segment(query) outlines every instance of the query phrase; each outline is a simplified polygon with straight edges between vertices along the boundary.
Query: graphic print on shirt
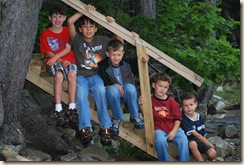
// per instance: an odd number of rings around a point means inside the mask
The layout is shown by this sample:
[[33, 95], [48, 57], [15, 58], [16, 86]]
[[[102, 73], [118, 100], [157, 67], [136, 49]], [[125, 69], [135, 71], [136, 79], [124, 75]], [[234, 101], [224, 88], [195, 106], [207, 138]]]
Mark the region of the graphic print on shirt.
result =
[[59, 42], [57, 38], [49, 37], [47, 37], [48, 44], [50, 48], [52, 51], [53, 52], [57, 51], [58, 49], [63, 47], [64, 45], [64, 44]]
[[83, 45], [85, 49], [85, 53], [84, 58], [85, 58], [84, 60], [84, 64], [81, 64], [81, 67], [83, 67], [89, 70], [93, 68], [97, 68], [98, 67], [98, 63], [102, 60], [102, 57], [98, 54], [95, 53], [96, 50], [98, 50], [102, 49], [102, 46], [97, 46], [93, 48], [89, 46], [88, 46], [84, 43]]
[[160, 118], [164, 119], [168, 116], [166, 115], [170, 115], [170, 113], [168, 109], [166, 108], [168, 107], [162, 106], [158, 107], [154, 107], [154, 109], [157, 113]]

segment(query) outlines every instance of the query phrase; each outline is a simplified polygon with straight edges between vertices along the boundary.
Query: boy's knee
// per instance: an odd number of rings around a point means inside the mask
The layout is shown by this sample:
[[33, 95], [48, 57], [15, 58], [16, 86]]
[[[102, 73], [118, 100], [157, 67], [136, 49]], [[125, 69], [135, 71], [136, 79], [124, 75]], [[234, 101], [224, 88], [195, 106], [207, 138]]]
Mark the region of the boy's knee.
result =
[[64, 79], [63, 74], [63, 73], [59, 71], [56, 72], [54, 77], [55, 81], [63, 81], [63, 77]]
[[113, 85], [112, 85], [107, 88], [107, 92], [111, 93], [116, 92], [120, 91], [119, 90], [118, 87], [117, 87]]
[[215, 150], [211, 148], [211, 150], [210, 148], [207, 152], [207, 155], [210, 160], [213, 160], [216, 156], [217, 154]]
[[192, 149], [196, 149], [197, 147], [197, 143], [195, 141], [191, 141], [189, 144], [189, 148]]
[[75, 72], [69, 72], [68, 75], [68, 80], [71, 81], [75, 81], [76, 80], [76, 76]]

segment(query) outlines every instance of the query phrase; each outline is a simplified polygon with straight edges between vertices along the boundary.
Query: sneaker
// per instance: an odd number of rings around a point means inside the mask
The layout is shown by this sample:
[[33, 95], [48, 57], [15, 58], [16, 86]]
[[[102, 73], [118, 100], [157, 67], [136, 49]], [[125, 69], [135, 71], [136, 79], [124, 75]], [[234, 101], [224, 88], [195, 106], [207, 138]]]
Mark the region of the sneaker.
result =
[[130, 118], [130, 122], [134, 123], [134, 128], [139, 129], [143, 129], [144, 127], [144, 122], [139, 118], [141, 117], [132, 117], [134, 118]]
[[90, 127], [86, 127], [80, 130], [80, 139], [82, 144], [85, 145], [91, 142], [92, 138], [91, 132], [89, 128]]
[[66, 115], [69, 120], [69, 122], [76, 124], [78, 124], [78, 114], [76, 109], [69, 109], [68, 108], [67, 113]]
[[118, 136], [119, 132], [119, 127], [121, 120], [117, 120], [113, 118], [112, 118], [111, 122], [112, 120], [111, 134], [114, 136]]
[[54, 117], [56, 121], [56, 125], [57, 127], [61, 127], [65, 125], [66, 121], [65, 123], [65, 119], [63, 111], [60, 112], [56, 111], [54, 113]]
[[100, 140], [101, 144], [106, 145], [111, 145], [111, 140], [112, 142], [111, 136], [110, 129], [106, 128], [100, 128], [99, 133], [100, 137], [101, 136]]

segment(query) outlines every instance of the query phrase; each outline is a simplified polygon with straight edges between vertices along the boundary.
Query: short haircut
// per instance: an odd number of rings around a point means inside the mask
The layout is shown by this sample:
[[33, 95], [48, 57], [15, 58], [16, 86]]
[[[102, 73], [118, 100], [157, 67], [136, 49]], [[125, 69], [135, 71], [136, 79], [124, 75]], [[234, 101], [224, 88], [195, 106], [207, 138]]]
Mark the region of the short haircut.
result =
[[185, 100], [194, 99], [194, 102], [197, 102], [196, 96], [192, 93], [187, 92], [181, 95], [181, 102]]
[[64, 5], [61, 4], [56, 2], [57, 3], [52, 4], [50, 8], [49, 15], [50, 16], [52, 16], [54, 14], [66, 15], [66, 10], [64, 6]]
[[81, 27], [86, 24], [89, 23], [96, 26], [97, 28], [97, 23], [95, 21], [84, 15], [80, 17], [78, 21], [78, 27]]
[[156, 82], [160, 80], [163, 81], [167, 81], [170, 85], [172, 82], [172, 80], [170, 76], [169, 76], [165, 73], [156, 73], [152, 78], [152, 83], [158, 83]]
[[110, 41], [107, 46], [107, 51], [114, 50], [112, 51], [116, 51], [119, 50], [122, 46], [123, 48], [123, 43], [119, 40], [118, 39], [114, 39]]

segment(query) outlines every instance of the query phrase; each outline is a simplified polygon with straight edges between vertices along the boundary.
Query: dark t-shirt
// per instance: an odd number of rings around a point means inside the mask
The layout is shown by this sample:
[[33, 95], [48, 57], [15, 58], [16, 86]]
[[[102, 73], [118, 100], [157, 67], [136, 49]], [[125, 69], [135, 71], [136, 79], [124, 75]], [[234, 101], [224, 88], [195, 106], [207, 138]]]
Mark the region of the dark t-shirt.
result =
[[188, 140], [197, 140], [195, 136], [192, 135], [192, 132], [195, 131], [196, 131], [203, 136], [207, 135], [206, 134], [206, 130], [205, 127], [204, 120], [203, 116], [199, 113], [196, 112], [198, 116], [198, 119], [196, 120], [191, 119], [189, 116], [184, 113], [182, 113], [182, 119], [181, 126], [187, 136]]
[[77, 76], [90, 76], [98, 73], [98, 63], [102, 61], [105, 57], [106, 59], [106, 54], [105, 54], [107, 46], [108, 43], [111, 39], [105, 36], [94, 36], [92, 40], [92, 42], [88, 43], [84, 41], [82, 34], [78, 33], [77, 33], [73, 40], [70, 43], [74, 52], [76, 60], [76, 64], [78, 69]]

